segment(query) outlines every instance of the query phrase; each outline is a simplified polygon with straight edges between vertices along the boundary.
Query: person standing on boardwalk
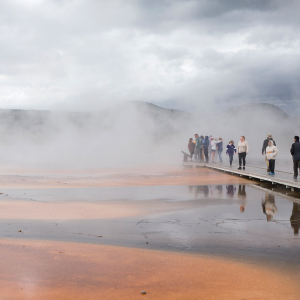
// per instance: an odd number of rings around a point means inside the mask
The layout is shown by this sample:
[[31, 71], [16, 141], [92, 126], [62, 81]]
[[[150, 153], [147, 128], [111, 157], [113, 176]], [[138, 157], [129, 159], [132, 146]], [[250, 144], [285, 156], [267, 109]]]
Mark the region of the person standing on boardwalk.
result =
[[209, 141], [209, 137], [207, 136], [205, 136], [205, 139], [202, 144], [202, 147], [204, 151], [205, 161], [207, 164], [209, 161], [208, 153], [209, 143], [210, 145]]
[[243, 165], [243, 170], [245, 170], [246, 158], [247, 153], [248, 155], [249, 148], [248, 143], [245, 139], [245, 136], [241, 136], [240, 139], [239, 143], [238, 141], [237, 151], [239, 158], [239, 168], [237, 169], [241, 170], [242, 168], [242, 163]]
[[205, 139], [203, 135], [201, 135], [200, 138], [201, 138], [201, 142], [200, 155], [200, 161], [203, 162], [204, 161], [204, 157], [202, 143], [203, 143]]
[[189, 139], [188, 148], [190, 152], [191, 160], [192, 160], [195, 150], [195, 143], [194, 143], [192, 138]]
[[293, 157], [294, 175], [294, 179], [297, 179], [298, 175], [298, 167], [300, 170], [300, 149], [299, 136], [295, 136], [294, 139], [295, 142], [293, 143], [290, 152]]
[[267, 166], [267, 172], [270, 172], [269, 163], [269, 162], [266, 157], [266, 148], [268, 147], [270, 139], [272, 142], [273, 140], [273, 145], [276, 146], [276, 144], [272, 137], [272, 134], [268, 133], [270, 134], [267, 134], [267, 139], [264, 140], [262, 148], [262, 155], [265, 155], [265, 158]]
[[229, 155], [230, 166], [232, 166], [233, 158], [234, 154], [236, 153], [236, 149], [234, 145], [234, 141], [232, 139], [227, 146], [226, 154]]
[[195, 134], [195, 160], [201, 160], [200, 152], [201, 152], [200, 150], [202, 146], [202, 141], [198, 134]]
[[275, 167], [275, 160], [278, 153], [277, 147], [275, 146], [272, 140], [269, 140], [268, 145], [268, 147], [266, 149], [266, 159], [267, 159], [269, 163], [269, 167], [270, 171], [269, 175], [275, 175], [275, 171], [274, 173]]
[[219, 159], [220, 162], [224, 162], [222, 160], [223, 144], [223, 141], [221, 137], [219, 137], [218, 151]]
[[216, 148], [217, 144], [221, 143], [222, 141], [223, 140], [217, 141], [213, 138], [215, 137], [211, 137], [211, 145], [212, 157], [212, 161], [210, 162], [214, 163], [214, 159], [215, 155], [217, 149]]

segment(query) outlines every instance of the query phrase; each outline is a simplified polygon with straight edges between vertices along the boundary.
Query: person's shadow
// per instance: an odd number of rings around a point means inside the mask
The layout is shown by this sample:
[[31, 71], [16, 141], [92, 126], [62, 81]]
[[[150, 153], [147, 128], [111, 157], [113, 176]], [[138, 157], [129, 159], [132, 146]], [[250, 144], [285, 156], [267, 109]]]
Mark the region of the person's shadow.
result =
[[299, 234], [300, 222], [300, 204], [295, 202], [293, 202], [293, 208], [291, 218], [290, 217], [291, 226], [294, 230], [294, 235], [298, 235]]

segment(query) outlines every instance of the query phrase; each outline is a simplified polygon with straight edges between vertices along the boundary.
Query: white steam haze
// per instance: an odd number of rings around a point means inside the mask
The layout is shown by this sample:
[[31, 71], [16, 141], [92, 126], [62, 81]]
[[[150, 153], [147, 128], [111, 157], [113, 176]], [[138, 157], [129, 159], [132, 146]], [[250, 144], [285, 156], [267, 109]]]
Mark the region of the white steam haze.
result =
[[[96, 0], [30, 0], [26, 1], [4, 0], [0, 3], [0, 123], [2, 161], [82, 164], [108, 166], [156, 163], [179, 163], [181, 159], [180, 150], [187, 150], [188, 138], [197, 133], [238, 141], [240, 135], [245, 135], [250, 145], [250, 155], [259, 155], [262, 142], [267, 133], [271, 132], [278, 145], [279, 155], [287, 155], [295, 134], [300, 134], [300, 125], [298, 119], [300, 111], [300, 40], [299, 1], [259, 0], [174, 1], [159, 0], [106, 1]], [[171, 111], [160, 107], [184, 111]]]

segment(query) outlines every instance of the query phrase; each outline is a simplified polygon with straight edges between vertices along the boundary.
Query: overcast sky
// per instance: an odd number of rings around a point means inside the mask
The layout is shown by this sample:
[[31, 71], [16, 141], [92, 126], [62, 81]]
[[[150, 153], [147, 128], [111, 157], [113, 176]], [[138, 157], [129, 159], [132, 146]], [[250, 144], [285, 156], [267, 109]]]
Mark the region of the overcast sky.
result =
[[197, 1], [183, 0], [179, 1], [151, 0], [46, 0], [1, 0], [0, 8], [0, 108], [75, 110], [99, 110], [121, 102], [135, 100], [152, 102], [164, 106], [191, 111], [222, 111], [230, 107], [245, 103], [265, 102], [277, 105], [292, 115], [299, 113], [300, 95], [300, 0], [203, 0]]

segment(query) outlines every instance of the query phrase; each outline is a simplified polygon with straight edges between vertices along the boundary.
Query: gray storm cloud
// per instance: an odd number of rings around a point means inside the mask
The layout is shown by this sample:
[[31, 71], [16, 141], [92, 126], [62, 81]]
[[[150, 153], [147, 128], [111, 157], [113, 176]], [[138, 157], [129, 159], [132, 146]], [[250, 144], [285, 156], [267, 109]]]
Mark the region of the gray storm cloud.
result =
[[100, 110], [120, 102], [136, 100], [153, 102], [159, 105], [195, 111], [220, 111], [238, 104], [260, 102], [275, 104], [291, 114], [299, 114], [300, 81], [299, 59], [299, 1], [188, 1], [87, 1], [49, 1], [35, 0], [23, 1], [12, 0], [0, 2], [0, 79], [0, 107], [5, 108], [46, 109], [83, 111]]

